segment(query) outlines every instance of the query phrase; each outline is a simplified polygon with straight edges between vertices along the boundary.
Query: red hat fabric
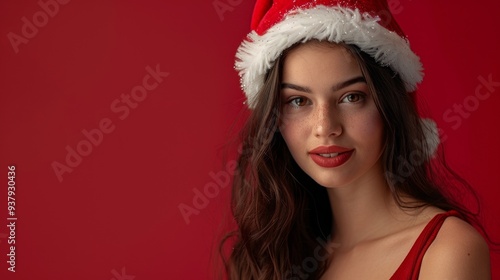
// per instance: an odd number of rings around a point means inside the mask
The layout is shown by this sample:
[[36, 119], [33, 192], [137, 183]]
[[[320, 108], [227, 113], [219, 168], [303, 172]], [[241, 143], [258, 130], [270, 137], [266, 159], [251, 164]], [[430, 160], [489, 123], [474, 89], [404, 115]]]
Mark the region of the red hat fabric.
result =
[[[251, 28], [261, 35], [276, 23], [282, 20], [286, 13], [296, 9], [306, 9], [321, 5], [326, 6], [337, 6], [347, 8], [354, 10], [357, 9], [362, 13], [369, 13], [372, 17], [379, 16], [382, 12], [385, 17], [392, 15], [386, 1], [360, 0], [345, 0], [341, 1], [337, 0], [321, 0], [313, 1], [307, 0], [285, 1], [275, 1], [267, 0], [265, 1], [257, 1], [252, 17]], [[396, 32], [403, 38], [404, 34], [395, 20], [391, 20], [384, 26], [390, 30]]]

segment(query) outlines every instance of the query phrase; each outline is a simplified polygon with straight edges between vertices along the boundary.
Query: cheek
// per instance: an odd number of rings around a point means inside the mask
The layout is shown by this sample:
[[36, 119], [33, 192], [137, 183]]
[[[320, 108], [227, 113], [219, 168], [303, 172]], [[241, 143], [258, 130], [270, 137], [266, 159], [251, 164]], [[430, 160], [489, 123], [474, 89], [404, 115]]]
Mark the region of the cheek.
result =
[[384, 125], [381, 117], [377, 109], [373, 107], [373, 109], [366, 112], [366, 113], [357, 115], [352, 117], [354, 121], [351, 123], [353, 132], [356, 133], [356, 139], [362, 139], [360, 140], [370, 139], [369, 144], [381, 143], [383, 141]]
[[279, 129], [281, 134], [283, 138], [290, 150], [294, 150], [295, 146], [303, 145], [302, 143], [304, 142], [307, 135], [307, 130], [308, 126], [305, 119], [283, 119], [280, 125]]

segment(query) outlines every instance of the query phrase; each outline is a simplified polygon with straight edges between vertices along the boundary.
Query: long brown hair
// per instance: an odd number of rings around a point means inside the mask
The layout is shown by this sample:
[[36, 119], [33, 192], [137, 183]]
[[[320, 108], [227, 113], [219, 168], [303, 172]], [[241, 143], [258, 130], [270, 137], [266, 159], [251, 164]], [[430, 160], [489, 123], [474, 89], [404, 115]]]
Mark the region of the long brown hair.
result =
[[[227, 277], [234, 280], [255, 279], [319, 279], [328, 266], [328, 258], [322, 258], [331, 251], [325, 245], [332, 234], [332, 213], [326, 189], [319, 185], [300, 169], [293, 159], [278, 129], [280, 118], [280, 87], [282, 66], [286, 51], [277, 60], [267, 74], [263, 88], [259, 92], [255, 108], [251, 113], [241, 133], [242, 147], [233, 181], [231, 208], [238, 228], [226, 235], [220, 246], [221, 253], [225, 244], [231, 243], [232, 247], [228, 256], [223, 254]], [[418, 208], [428, 205], [436, 206], [444, 210], [456, 210], [463, 214], [465, 220], [478, 225], [475, 215], [453, 199], [453, 193], [448, 190], [451, 185], [459, 185], [470, 190], [469, 186], [446, 166], [442, 154], [431, 160], [427, 152], [428, 146], [420, 120], [414, 96], [405, 92], [404, 81], [388, 67], [379, 65], [373, 58], [359, 50], [356, 46], [342, 44], [353, 56], [359, 64], [369, 87], [374, 94], [374, 101], [384, 122], [386, 147], [383, 156], [386, 178], [396, 201], [401, 208]], [[405, 197], [414, 198], [418, 203], [406, 203]], [[449, 178], [455, 179], [450, 184]]]

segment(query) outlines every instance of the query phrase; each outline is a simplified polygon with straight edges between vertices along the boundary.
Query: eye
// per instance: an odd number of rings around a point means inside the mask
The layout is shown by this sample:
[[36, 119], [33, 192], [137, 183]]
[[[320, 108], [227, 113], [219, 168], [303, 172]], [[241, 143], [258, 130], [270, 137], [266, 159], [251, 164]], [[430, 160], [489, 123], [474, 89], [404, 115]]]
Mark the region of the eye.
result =
[[293, 107], [302, 107], [308, 104], [308, 99], [303, 97], [295, 97], [291, 99], [290, 99], [287, 103], [291, 105]]
[[363, 94], [359, 93], [349, 93], [351, 94], [347, 94], [341, 101], [341, 103], [356, 103], [362, 101], [365, 97]]

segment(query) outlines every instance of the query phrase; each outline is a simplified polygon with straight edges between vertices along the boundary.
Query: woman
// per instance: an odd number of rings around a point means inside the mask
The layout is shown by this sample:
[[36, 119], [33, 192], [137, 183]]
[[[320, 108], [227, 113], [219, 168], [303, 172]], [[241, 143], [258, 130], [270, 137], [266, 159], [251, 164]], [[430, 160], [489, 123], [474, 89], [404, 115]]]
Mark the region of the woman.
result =
[[[488, 246], [482, 237], [469, 223], [477, 224], [472, 214], [453, 199], [448, 190], [463, 182], [439, 160], [435, 153], [438, 142], [436, 128], [432, 121], [419, 119], [413, 94], [422, 78], [420, 59], [411, 51], [401, 30], [390, 16], [386, 1], [257, 1], [252, 20], [252, 32], [238, 50], [236, 67], [240, 72], [248, 106], [252, 111], [243, 133], [243, 145], [233, 183], [233, 214], [239, 228], [229, 236], [234, 237], [234, 246], [226, 263], [229, 279], [490, 279]], [[380, 22], [381, 14], [386, 16], [385, 25]]]

